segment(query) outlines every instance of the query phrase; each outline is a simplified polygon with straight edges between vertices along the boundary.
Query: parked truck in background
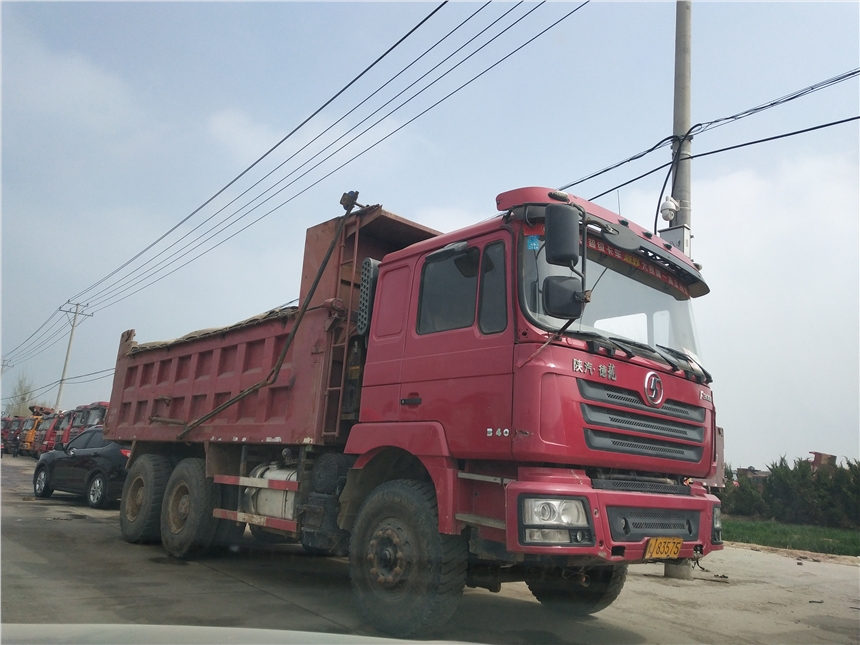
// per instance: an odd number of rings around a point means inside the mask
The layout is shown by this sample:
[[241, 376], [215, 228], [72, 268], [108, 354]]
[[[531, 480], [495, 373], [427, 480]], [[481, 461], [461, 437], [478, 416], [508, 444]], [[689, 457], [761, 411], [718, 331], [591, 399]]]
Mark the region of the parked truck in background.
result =
[[54, 409], [39, 405], [31, 405], [29, 408], [32, 415], [25, 420], [21, 428], [21, 436], [20, 453], [26, 455], [34, 456], [36, 452], [35, 438], [43, 418], [48, 415], [53, 414]]
[[719, 502], [698, 482], [716, 474], [715, 414], [709, 376], [698, 360], [690, 300], [709, 291], [697, 267], [672, 245], [599, 206], [549, 188], [523, 188], [498, 195], [495, 218], [443, 235], [374, 206], [355, 209], [355, 194], [344, 195], [345, 215], [310, 228], [306, 235], [299, 308], [280, 308], [225, 328], [200, 331], [171, 341], [137, 344], [134, 329], [122, 334], [105, 431], [107, 439], [132, 443], [120, 513], [121, 534], [130, 542], [160, 541], [169, 555], [180, 559], [235, 541], [249, 523], [256, 535], [290, 539], [317, 553], [348, 553], [353, 591], [362, 613], [378, 628], [401, 637], [419, 633], [450, 618], [465, 585], [499, 591], [504, 582], [523, 581], [544, 606], [571, 615], [588, 615], [607, 607], [620, 593], [630, 563], [701, 557], [721, 548]]
[[95, 426], [103, 424], [108, 408], [108, 402], [101, 401], [77, 406], [74, 410], [67, 411], [58, 425], [52, 442], [67, 444], [85, 430]]
[[42, 417], [35, 435], [33, 442], [32, 455], [37, 461], [42, 453], [53, 449], [53, 440], [57, 428], [61, 422], [64, 416], [64, 411], [53, 412]]

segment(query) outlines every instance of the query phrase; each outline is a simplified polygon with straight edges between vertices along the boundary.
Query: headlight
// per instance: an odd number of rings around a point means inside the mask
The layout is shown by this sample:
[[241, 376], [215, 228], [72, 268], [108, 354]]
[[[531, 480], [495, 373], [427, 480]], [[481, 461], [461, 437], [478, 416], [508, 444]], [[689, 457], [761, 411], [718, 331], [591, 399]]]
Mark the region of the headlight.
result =
[[721, 525], [721, 506], [714, 506], [713, 511], [713, 526], [714, 530], [721, 530], [722, 526]]
[[582, 500], [527, 498], [523, 501], [523, 524], [527, 526], [550, 526], [572, 528], [587, 528], [589, 524], [589, 518]]

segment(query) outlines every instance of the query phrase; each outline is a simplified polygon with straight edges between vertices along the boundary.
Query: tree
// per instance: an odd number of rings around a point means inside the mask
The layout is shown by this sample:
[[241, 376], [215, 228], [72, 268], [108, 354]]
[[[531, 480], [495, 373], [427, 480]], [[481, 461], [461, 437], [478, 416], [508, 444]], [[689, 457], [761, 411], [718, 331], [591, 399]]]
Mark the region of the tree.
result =
[[33, 395], [36, 388], [33, 382], [25, 372], [21, 372], [18, 376], [11, 395], [10, 400], [6, 408], [6, 412], [7, 416], [31, 416], [29, 406], [34, 405], [42, 405], [49, 408], [51, 404], [36, 401]]

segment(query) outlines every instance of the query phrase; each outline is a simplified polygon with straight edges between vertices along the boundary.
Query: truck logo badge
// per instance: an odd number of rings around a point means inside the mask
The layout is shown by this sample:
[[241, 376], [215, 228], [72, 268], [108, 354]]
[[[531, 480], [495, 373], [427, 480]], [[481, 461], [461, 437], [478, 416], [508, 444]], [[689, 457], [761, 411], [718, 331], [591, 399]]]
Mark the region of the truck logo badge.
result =
[[662, 381], [659, 375], [654, 372], [648, 372], [645, 377], [644, 392], [647, 403], [652, 406], [657, 407], [662, 403], [664, 393]]

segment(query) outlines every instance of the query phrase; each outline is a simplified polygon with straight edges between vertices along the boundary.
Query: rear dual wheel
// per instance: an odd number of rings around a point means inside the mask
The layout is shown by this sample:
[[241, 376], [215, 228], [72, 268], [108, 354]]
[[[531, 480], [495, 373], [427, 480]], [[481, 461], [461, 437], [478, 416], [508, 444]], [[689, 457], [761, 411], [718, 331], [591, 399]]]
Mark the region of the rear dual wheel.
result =
[[176, 558], [185, 558], [205, 552], [213, 542], [219, 521], [212, 515], [220, 498], [220, 492], [213, 482], [205, 476], [205, 460], [198, 458], [188, 458], [180, 462], [173, 471], [167, 483], [161, 508], [161, 538], [163, 546], [168, 554]]
[[165, 489], [171, 473], [171, 462], [166, 456], [154, 454], [144, 454], [135, 461], [128, 472], [123, 489], [120, 507], [120, 525], [123, 538], [127, 541], [133, 543], [157, 542], [161, 536], [160, 526], [161, 510]]

